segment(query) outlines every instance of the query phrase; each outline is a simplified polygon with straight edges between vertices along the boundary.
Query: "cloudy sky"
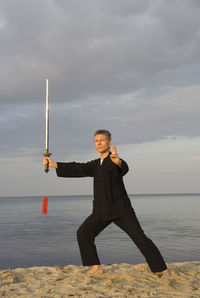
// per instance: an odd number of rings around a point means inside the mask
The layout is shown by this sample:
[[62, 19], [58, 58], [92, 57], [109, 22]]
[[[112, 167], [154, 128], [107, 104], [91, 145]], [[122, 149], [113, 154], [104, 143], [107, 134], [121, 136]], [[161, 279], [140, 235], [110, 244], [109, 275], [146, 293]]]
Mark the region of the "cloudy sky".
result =
[[49, 78], [50, 108], [50, 151], [54, 161], [87, 161], [98, 157], [93, 146], [93, 131], [102, 128], [110, 130], [119, 155], [129, 163], [129, 172], [124, 178], [128, 193], [161, 193], [200, 192], [200, 132], [199, 128], [200, 110], [200, 0], [83, 0], [0, 0], [0, 160], [1, 169], [0, 196], [92, 194], [92, 182], [91, 178], [71, 179], [57, 178], [53, 168], [46, 176], [42, 162], [42, 153], [45, 149], [45, 79]]

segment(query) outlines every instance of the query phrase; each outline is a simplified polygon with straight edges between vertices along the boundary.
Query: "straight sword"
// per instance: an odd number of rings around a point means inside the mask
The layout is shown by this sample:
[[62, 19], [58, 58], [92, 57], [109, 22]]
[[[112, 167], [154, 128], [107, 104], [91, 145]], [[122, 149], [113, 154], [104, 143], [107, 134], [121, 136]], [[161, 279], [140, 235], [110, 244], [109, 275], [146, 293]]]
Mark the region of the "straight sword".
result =
[[[49, 92], [48, 83], [48, 79], [46, 79], [46, 137], [45, 152], [43, 154], [44, 157], [50, 157], [51, 153], [49, 153]], [[45, 167], [45, 172], [48, 173], [49, 169], [49, 165], [47, 164]]]

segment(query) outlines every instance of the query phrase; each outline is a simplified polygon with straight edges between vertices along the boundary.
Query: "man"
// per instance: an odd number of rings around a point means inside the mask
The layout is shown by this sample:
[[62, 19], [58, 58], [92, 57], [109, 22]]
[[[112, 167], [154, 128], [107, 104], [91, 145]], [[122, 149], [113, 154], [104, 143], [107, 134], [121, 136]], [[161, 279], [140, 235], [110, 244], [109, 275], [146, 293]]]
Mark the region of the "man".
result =
[[130, 200], [127, 194], [123, 181], [123, 177], [128, 171], [128, 167], [125, 161], [118, 156], [115, 145], [112, 146], [112, 152], [109, 151], [112, 144], [111, 135], [109, 131], [105, 130], [99, 130], [94, 133], [94, 144], [101, 157], [86, 163], [70, 162], [64, 163], [52, 161], [49, 157], [44, 157], [43, 164], [56, 169], [57, 176], [62, 177], [94, 177], [94, 197], [92, 214], [82, 223], [77, 232], [77, 238], [83, 266], [93, 266], [87, 273], [90, 274], [103, 273], [103, 269], [100, 263], [95, 244], [94, 243], [95, 237], [112, 222], [114, 223], [127, 233], [134, 242], [145, 258], [150, 268], [153, 273], [159, 273], [166, 278], [170, 277], [170, 273], [158, 249], [152, 241], [144, 233], [138, 221]]

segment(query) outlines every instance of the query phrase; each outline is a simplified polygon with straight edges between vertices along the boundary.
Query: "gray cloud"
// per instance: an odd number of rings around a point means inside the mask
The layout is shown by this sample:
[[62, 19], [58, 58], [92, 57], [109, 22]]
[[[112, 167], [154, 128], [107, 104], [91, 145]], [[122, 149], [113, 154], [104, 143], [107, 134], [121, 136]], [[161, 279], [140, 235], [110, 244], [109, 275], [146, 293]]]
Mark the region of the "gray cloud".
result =
[[[111, 130], [114, 142], [119, 145], [140, 143], [161, 140], [169, 137], [199, 137], [199, 111], [200, 43], [200, 5], [198, 0], [175, 0], [170, 2], [155, 0], [84, 0], [58, 0], [37, 0], [1, 0], [0, 5], [0, 46], [1, 50], [0, 63], [0, 154], [2, 170], [7, 172], [6, 181], [13, 172], [13, 182], [19, 191], [15, 177], [19, 167], [21, 178], [33, 179], [27, 164], [23, 175], [23, 162], [29, 162], [34, 172], [34, 178], [41, 187], [42, 182], [37, 177], [38, 166], [45, 144], [45, 79], [49, 77], [50, 95], [50, 151], [56, 159], [80, 158], [87, 159], [94, 155], [92, 134], [96, 129], [105, 128]], [[5, 190], [7, 182], [2, 182]], [[12, 171], [13, 162], [16, 170]]]
[[[177, 137], [184, 136], [195, 137], [199, 135], [199, 118], [200, 102], [198, 96], [200, 91], [200, 87], [193, 86], [171, 90], [162, 95], [150, 99], [146, 102], [146, 98], [139, 97], [135, 94], [128, 94], [108, 97], [106, 102], [98, 97], [93, 97], [85, 102], [81, 101], [73, 103], [59, 104], [53, 103], [50, 107], [50, 151], [55, 153], [60, 157], [71, 156], [75, 151], [78, 155], [82, 151], [93, 152], [93, 132], [100, 128], [106, 128], [112, 131], [113, 137], [113, 141], [117, 144], [130, 144], [162, 139], [170, 136]], [[3, 110], [4, 119], [0, 128], [1, 139], [2, 143], [1, 150], [2, 155], [12, 154], [19, 155], [26, 155], [39, 156], [44, 151], [45, 139], [45, 115], [44, 106], [35, 104], [24, 107], [23, 105], [16, 106], [14, 110], [10, 109], [11, 104]]]
[[21, 102], [42, 101], [44, 79], [48, 76], [51, 84], [53, 98], [57, 101], [64, 101], [85, 100], [92, 95], [97, 94], [106, 96], [110, 94], [122, 94], [126, 92], [141, 92], [144, 88], [154, 90], [172, 86], [189, 85], [199, 74], [199, 24], [200, 12], [198, 2], [192, 1], [174, 1], [172, 6], [161, 1], [83, 1], [54, 1], [3, 1], [2, 7], [4, 24], [1, 29], [1, 47], [2, 51], [1, 60], [1, 85], [0, 89], [1, 101]]

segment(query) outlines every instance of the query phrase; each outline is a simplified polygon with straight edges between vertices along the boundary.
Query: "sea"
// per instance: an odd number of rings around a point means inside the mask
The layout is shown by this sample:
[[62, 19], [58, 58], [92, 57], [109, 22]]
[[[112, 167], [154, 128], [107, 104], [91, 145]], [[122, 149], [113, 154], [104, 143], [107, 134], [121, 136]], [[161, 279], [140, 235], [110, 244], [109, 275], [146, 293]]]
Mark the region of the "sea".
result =
[[[0, 197], [0, 269], [11, 269], [19, 267], [46, 266], [53, 266], [82, 265], [76, 236], [76, 232], [80, 225], [92, 212], [92, 196], [48, 196], [48, 214], [43, 216], [41, 212], [43, 197], [30, 197]], [[130, 195], [131, 202], [136, 214], [144, 232], [157, 246], [166, 262], [200, 261], [200, 194], [152, 194], [150, 195]], [[112, 223], [96, 237], [95, 242], [101, 263], [106, 265], [111, 264], [127, 263], [131, 264], [146, 263], [145, 259], [128, 235], [113, 223]]]

